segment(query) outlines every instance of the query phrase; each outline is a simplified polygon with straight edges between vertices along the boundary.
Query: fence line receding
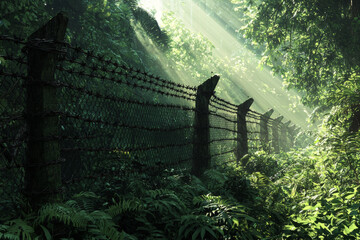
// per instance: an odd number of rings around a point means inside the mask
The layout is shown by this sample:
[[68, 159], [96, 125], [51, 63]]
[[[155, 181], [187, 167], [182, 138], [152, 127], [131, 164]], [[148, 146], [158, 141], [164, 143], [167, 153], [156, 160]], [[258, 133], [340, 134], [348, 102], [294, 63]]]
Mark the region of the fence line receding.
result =
[[27, 195], [34, 206], [38, 206], [44, 201], [58, 201], [65, 188], [72, 186], [92, 186], [92, 181], [102, 179], [109, 184], [116, 176], [135, 175], [155, 168], [159, 171], [167, 169], [190, 170], [198, 176], [213, 165], [231, 161], [246, 164], [243, 158], [246, 154], [259, 150], [277, 153], [281, 150], [285, 151], [294, 145], [294, 137], [299, 130], [287, 123], [282, 123], [282, 117], [271, 119], [272, 110], [263, 114], [250, 109], [253, 99], [249, 99], [240, 104], [234, 104], [213, 94], [220, 77], [214, 75], [199, 86], [190, 86], [176, 83], [122, 64], [105, 56], [63, 42], [67, 20], [66, 16], [60, 13], [26, 40], [14, 37], [0, 36], [1, 49], [0, 56], [0, 175], [2, 180], [10, 185], [2, 190], [1, 195], [10, 197], [23, 191]]

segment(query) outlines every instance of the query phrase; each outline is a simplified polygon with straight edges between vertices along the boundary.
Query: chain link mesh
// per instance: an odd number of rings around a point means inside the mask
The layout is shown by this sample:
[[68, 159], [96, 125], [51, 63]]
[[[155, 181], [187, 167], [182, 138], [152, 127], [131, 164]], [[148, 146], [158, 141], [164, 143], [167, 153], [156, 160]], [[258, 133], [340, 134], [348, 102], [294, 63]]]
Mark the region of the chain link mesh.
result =
[[[27, 141], [26, 132], [26, 84], [35, 84], [56, 87], [59, 106], [56, 111], [41, 113], [45, 115], [57, 115], [60, 119], [60, 134], [46, 139], [37, 139], [37, 141], [47, 141], [58, 140], [61, 148], [61, 159], [48, 164], [61, 164], [63, 185], [80, 191], [94, 189], [94, 179], [107, 185], [130, 176], [143, 176], [145, 172], [156, 176], [162, 171], [175, 169], [189, 171], [193, 155], [195, 103], [197, 87], [182, 85], [124, 65], [104, 56], [66, 44], [43, 40], [47, 43], [62, 44], [62, 49], [52, 48], [41, 49], [41, 39], [36, 39], [30, 43], [20, 39], [0, 35], [0, 137], [0, 183], [2, 187], [0, 194], [7, 197], [0, 200], [5, 203], [22, 191], [24, 183], [25, 151]], [[237, 106], [213, 94], [209, 106], [210, 152], [213, 164], [228, 162], [235, 159], [238, 138], [237, 121]], [[46, 51], [55, 51], [59, 56], [59, 63], [56, 68], [54, 83], [37, 82], [27, 77], [26, 49], [31, 47]], [[251, 110], [246, 115], [249, 151], [252, 152], [271, 147], [272, 125], [274, 120], [270, 118], [267, 124], [268, 137], [266, 146], [261, 141], [261, 114]], [[280, 132], [284, 124], [279, 124], [278, 128]], [[25, 46], [21, 52], [21, 45]]]

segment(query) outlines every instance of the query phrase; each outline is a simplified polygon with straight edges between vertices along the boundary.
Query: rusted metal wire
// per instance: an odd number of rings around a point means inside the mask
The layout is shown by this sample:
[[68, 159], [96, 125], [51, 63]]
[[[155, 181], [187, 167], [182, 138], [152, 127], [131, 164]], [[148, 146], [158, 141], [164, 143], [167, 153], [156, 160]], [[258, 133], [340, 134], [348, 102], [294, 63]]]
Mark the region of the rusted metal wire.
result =
[[232, 112], [230, 113], [235, 113], [235, 114], [237, 113], [237, 109], [235, 107], [235, 109], [220, 101], [216, 99], [211, 99], [211, 104], [212, 102], [211, 106], [219, 105], [220, 106], [227, 111]]
[[12, 116], [2, 117], [0, 118], [0, 122], [4, 122], [4, 123], [13, 121], [24, 120], [24, 114], [16, 114]]
[[224, 116], [213, 111], [209, 111], [209, 113], [207, 113], [211, 116], [213, 116], [217, 117], [222, 118], [222, 119], [232, 123], [237, 123], [237, 121], [235, 120], [230, 119]]
[[[139, 88], [143, 90], [150, 91], [161, 94], [162, 95], [179, 98], [185, 99], [191, 101], [196, 101], [195, 97], [192, 98], [190, 97], [176, 94], [167, 92], [150, 87], [138, 84], [138, 83], [131, 82], [128, 80], [124, 80], [120, 78], [116, 77], [110, 77], [93, 73], [87, 73], [84, 71], [77, 71], [73, 69], [68, 69], [61, 67], [63, 66], [57, 66], [58, 70], [67, 72], [70, 74], [78, 74], [76, 75], [92, 78], [96, 78], [100, 80], [107, 80], [116, 83], [126, 85], [133, 88]], [[137, 79], [140, 77], [136, 76], [128, 76], [132, 79]]]
[[27, 168], [39, 168], [46, 167], [54, 165], [62, 164], [63, 163], [67, 161], [63, 158], [61, 158], [56, 161], [46, 163], [36, 164], [29, 165], [25, 163], [26, 164], [22, 164], [12, 163], [15, 165], [11, 166], [7, 166], [0, 168], [0, 171], [8, 170], [12, 169]]
[[27, 65], [27, 62], [25, 56], [20, 56], [16, 57], [8, 55], [0, 55], [0, 58], [2, 58], [6, 60], [15, 62], [19, 64]]
[[66, 83], [60, 82], [54, 86], [67, 88], [78, 92], [81, 93], [101, 99], [108, 100], [115, 102], [121, 103], [134, 104], [143, 106], [147, 106], [163, 108], [170, 108], [182, 110], [187, 111], [196, 111], [196, 109], [192, 107], [183, 106], [183, 105], [170, 104], [166, 104], [147, 102], [135, 100], [127, 99], [120, 97], [116, 96], [112, 96], [95, 92], [84, 87], [77, 87]]
[[[180, 84], [161, 78], [142, 70], [127, 66], [102, 55], [78, 47], [74, 47], [69, 44], [45, 39], [36, 39], [29, 41], [19, 38], [0, 35], [0, 40], [7, 41], [26, 46], [23, 50], [34, 49], [49, 52], [54, 52], [60, 55], [59, 60], [61, 64], [56, 67], [58, 72], [67, 75], [76, 76], [87, 81], [92, 84], [105, 82], [115, 86], [124, 85], [132, 89], [139, 89], [146, 92], [150, 92], [164, 96], [178, 98], [188, 101], [192, 104], [196, 101], [196, 93], [197, 87]], [[75, 124], [58, 136], [51, 136], [29, 140], [27, 137], [23, 137], [17, 147], [21, 147], [29, 141], [71, 141], [61, 143], [68, 146], [61, 149], [62, 153], [82, 152], [93, 153], [109, 153], [118, 151], [135, 152], [149, 152], [161, 155], [161, 150], [166, 153], [171, 152], [177, 148], [187, 147], [188, 151], [195, 143], [186, 131], [186, 137], [182, 138], [184, 142], [175, 142], [158, 145], [122, 144], [116, 142], [116, 147], [105, 145], [111, 147], [91, 147], [91, 142], [79, 141], [89, 139], [100, 139], [108, 135], [92, 134], [98, 126], [107, 126], [111, 129], [122, 128], [133, 130], [140, 130], [148, 132], [172, 132], [195, 129], [193, 125], [175, 126], [169, 119], [165, 119], [167, 127], [160, 126], [152, 127], [141, 126], [130, 119], [131, 124], [120, 121], [107, 120], [107, 116], [112, 110], [105, 110], [97, 117], [86, 117], [78, 112], [75, 104], [75, 111], [52, 111], [25, 115], [21, 113], [0, 118], [0, 122], [5, 124], [12, 121], [23, 120], [32, 117], [40, 117], [57, 116], [64, 120], [76, 120], [67, 122]], [[55, 83], [42, 82], [27, 78], [26, 74], [6, 72], [0, 69], [0, 76], [25, 80], [22, 86], [34, 85], [55, 87], [60, 89], [64, 95], [69, 94], [65, 102], [71, 100], [74, 95], [84, 97], [80, 100], [85, 102], [83, 106], [94, 103], [101, 105], [111, 102], [120, 103], [131, 109], [128, 105], [133, 105], [193, 112], [197, 112], [197, 108], [174, 104], [143, 101], [109, 94], [109, 92], [103, 93], [90, 89], [87, 85], [80, 87], [71, 83], [67, 83], [59, 77]], [[215, 95], [210, 100], [210, 111], [202, 113], [218, 119], [211, 118], [209, 128], [217, 131], [212, 131], [212, 138], [205, 144], [220, 143], [231, 141], [235, 142], [240, 139], [231, 137], [236, 133], [238, 106]], [[260, 140], [258, 126], [251, 128], [252, 124], [260, 125], [262, 114], [250, 109], [246, 116], [248, 127], [248, 132], [252, 137], [248, 139], [251, 145], [257, 145]], [[122, 171], [110, 171], [106, 171], [96, 175], [91, 175], [69, 180], [68, 183], [88, 179], [97, 179], [116, 175]], [[90, 127], [86, 127], [87, 133], [74, 133], [70, 136], [65, 134], [78, 124], [78, 122], [85, 123], [96, 123]], [[44, 167], [54, 164], [62, 164], [65, 160], [61, 159], [52, 163], [29, 166], [13, 163], [13, 166], [8, 166], [0, 169], [4, 171], [14, 168], [33, 167]], [[24, 65], [28, 64], [25, 57], [21, 56], [17, 57], [8, 54], [0, 56], [6, 60], [15, 64]], [[162, 163], [166, 166], [171, 166], [191, 161], [193, 157]], [[209, 157], [215, 157], [227, 154], [234, 153], [236, 149], [217, 153]], [[19, 142], [18, 138], [14, 140], [3, 138], [0, 142], [7, 143], [14, 141]], [[274, 119], [268, 118], [267, 127], [273, 127]], [[249, 149], [263, 149], [259, 147], [249, 146]], [[7, 144], [9, 149], [17, 144]], [[83, 111], [89, 111], [97, 115], [93, 109]], [[286, 125], [279, 123], [278, 129]], [[87, 96], [94, 97], [87, 102]], [[227, 127], [230, 122], [234, 129]], [[134, 117], [141, 120], [141, 116]]]
[[236, 149], [234, 149], [227, 151], [218, 153], [216, 154], [211, 155], [211, 158], [220, 156], [232, 153], [236, 152]]
[[193, 145], [193, 141], [183, 143], [179, 144], [171, 144], [154, 146], [144, 147], [124, 147], [104, 148], [98, 148], [84, 147], [64, 148], [60, 150], [63, 152], [74, 152], [78, 151], [95, 152], [112, 152], [116, 151], [133, 152], [142, 152], [152, 150], [168, 148], [181, 147]]
[[250, 121], [246, 121], [246, 123], [256, 124], [260, 125], [260, 123], [258, 122]]
[[133, 125], [126, 124], [122, 122], [118, 121], [119, 122], [112, 122], [103, 120], [99, 118], [97, 119], [93, 119], [74, 114], [63, 112], [58, 112], [59, 115], [63, 117], [70, 118], [83, 121], [84, 122], [101, 124], [110, 126], [115, 127], [144, 130], [148, 131], [159, 132], [169, 132], [190, 129], [194, 127], [191, 125], [177, 127], [169, 128], [152, 127], [148, 127]]
[[6, 72], [1, 69], [0, 70], [0, 75], [7, 77], [14, 78], [18, 78], [26, 80], [27, 78], [28, 77], [24, 74], [12, 73]]
[[230, 132], [237, 133], [237, 131], [235, 130], [223, 127], [213, 126], [210, 125], [209, 128], [212, 129], [222, 130]]
[[219, 107], [215, 105], [211, 102], [210, 101], [209, 106], [210, 106], [218, 110], [220, 110], [228, 113], [235, 114], [238, 112], [234, 111], [224, 108], [220, 107]]
[[[147, 84], [165, 89], [168, 89], [175, 92], [186, 95], [190, 97], [196, 97], [196, 93], [190, 93], [189, 90], [184, 90], [180, 88], [173, 85], [169, 85], [166, 83], [156, 81], [151, 78], [144, 77], [143, 75], [139, 74], [139, 72], [134, 70], [132, 72], [126, 69], [120, 68], [120, 71], [115, 69], [108, 69], [108, 66], [104, 66], [100, 67], [96, 65], [89, 66], [84, 62], [79, 62], [74, 59], [64, 59], [71, 63], [75, 63], [79, 64], [82, 68], [87, 68], [92, 71], [90, 72], [95, 72], [95, 71], [109, 74], [114, 75], [118, 75], [123, 76], [134, 79], [135, 78], [137, 80]], [[64, 69], [60, 66], [58, 66], [58, 69], [60, 70]]]
[[217, 96], [216, 95], [215, 93], [212, 97], [213, 98], [221, 102], [225, 103], [228, 107], [230, 106], [233, 108], [231, 109], [237, 110], [237, 108], [238, 106]]
[[197, 90], [197, 87], [176, 83], [163, 79], [152, 74], [147, 73], [146, 71], [142, 71], [138, 69], [131, 68], [117, 62], [111, 59], [106, 59], [106, 57], [98, 54], [96, 54], [92, 51], [85, 50], [79, 47], [75, 47], [68, 45], [68, 48], [73, 50], [76, 52], [83, 54], [88, 57], [91, 58], [96, 59], [101, 62], [105, 63], [107, 65], [111, 65], [115, 67], [116, 68], [121, 68], [128, 71], [132, 72], [136, 72], [142, 75], [158, 81], [167, 84], [180, 88], [195, 91]]

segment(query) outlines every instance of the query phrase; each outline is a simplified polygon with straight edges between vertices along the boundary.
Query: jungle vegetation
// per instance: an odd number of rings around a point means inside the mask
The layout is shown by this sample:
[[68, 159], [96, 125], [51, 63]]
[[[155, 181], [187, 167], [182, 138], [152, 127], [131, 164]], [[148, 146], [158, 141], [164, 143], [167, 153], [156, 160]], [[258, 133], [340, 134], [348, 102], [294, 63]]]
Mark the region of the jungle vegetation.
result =
[[[128, 152], [119, 153], [119, 158], [127, 160], [120, 167], [126, 173], [135, 173], [121, 175], [105, 189], [94, 183], [94, 191], [73, 191], [63, 202], [43, 205], [39, 210], [34, 211], [20, 195], [6, 205], [0, 207], [0, 239], [180, 239], [360, 239], [360, 195], [359, 191], [360, 157], [360, 114], [359, 95], [360, 73], [360, 2], [352, 0], [222, 0], [215, 1], [211, 9], [215, 16], [217, 9], [224, 8], [237, 18], [229, 25], [240, 40], [261, 59], [261, 63], [273, 69], [274, 73], [282, 78], [285, 86], [300, 93], [302, 103], [314, 109], [309, 118], [320, 123], [312, 133], [312, 140], [305, 146], [277, 154], [271, 154], [261, 151], [248, 155], [247, 166], [232, 164], [214, 167], [198, 178], [185, 171], [170, 169], [160, 173], [150, 168], [146, 171], [135, 168], [137, 159]], [[208, 39], [185, 28], [172, 13], [164, 14], [162, 28], [150, 12], [141, 8], [137, 0], [12, 0], [0, 2], [0, 35], [27, 37], [59, 11], [66, 11], [70, 19], [66, 38], [67, 42], [88, 49], [94, 49], [123, 63], [170, 79], [176, 76], [182, 79], [191, 79], [193, 85], [197, 85], [214, 71], [222, 70], [225, 75], [242, 66], [229, 66], [213, 57], [214, 47]], [[0, 180], [0, 198], [4, 193], [5, 185], [12, 184]], [[150, 52], [143, 40], [159, 53]], [[0, 56], [7, 50], [0, 44]], [[7, 63], [0, 57], [0, 68]], [[0, 162], [5, 159], [0, 151]], [[0, 98], [0, 104], [7, 104]]]

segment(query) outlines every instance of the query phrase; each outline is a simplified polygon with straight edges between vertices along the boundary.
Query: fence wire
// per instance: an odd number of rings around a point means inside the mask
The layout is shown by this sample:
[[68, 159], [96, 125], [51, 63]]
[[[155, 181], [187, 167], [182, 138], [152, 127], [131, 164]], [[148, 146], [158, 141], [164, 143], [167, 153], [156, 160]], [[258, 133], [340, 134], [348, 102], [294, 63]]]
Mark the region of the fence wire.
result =
[[12, 41], [0, 42], [0, 197], [0, 213], [10, 213], [14, 210], [13, 199], [18, 199], [22, 192], [24, 180], [24, 172], [26, 141], [27, 132], [25, 118], [26, 91], [23, 85], [25, 84], [27, 67], [25, 58], [22, 54], [17, 43]]
[[[39, 113], [45, 116], [57, 116], [60, 120], [60, 135], [34, 140], [43, 142], [58, 140], [61, 150], [61, 158], [44, 166], [62, 164], [62, 179], [65, 187], [92, 190], [94, 180], [104, 180], [103, 184], [131, 176], [141, 176], [145, 173], [158, 173], [165, 170], [174, 169], [189, 171], [193, 157], [195, 105], [197, 87], [180, 84], [158, 77], [144, 71], [127, 66], [105, 56], [67, 44], [41, 39], [35, 39], [30, 42], [14, 37], [0, 36], [0, 183], [0, 194], [7, 197], [0, 200], [0, 206], [11, 201], [16, 194], [20, 194], [24, 187], [24, 172], [26, 167], [42, 167], [40, 166], [27, 166], [25, 161], [27, 140], [26, 118], [33, 113], [26, 113], [26, 90], [29, 85], [39, 85], [56, 88], [60, 107], [55, 111]], [[238, 106], [213, 94], [209, 106], [209, 119], [210, 141], [210, 159], [216, 164], [234, 161], [239, 136], [238, 123]], [[246, 116], [249, 152], [272, 149], [273, 132], [279, 132], [278, 138], [285, 137], [290, 140], [282, 131], [288, 127], [281, 123], [277, 125], [271, 117], [262, 127], [262, 114], [250, 109]], [[39, 49], [46, 52], [53, 52], [60, 54], [59, 63], [56, 67], [54, 83], [46, 83], [27, 77], [27, 61], [26, 54], [29, 49]], [[60, 44], [61, 48], [42, 46], [43, 42], [55, 44]], [[263, 137], [265, 128], [267, 137]]]

